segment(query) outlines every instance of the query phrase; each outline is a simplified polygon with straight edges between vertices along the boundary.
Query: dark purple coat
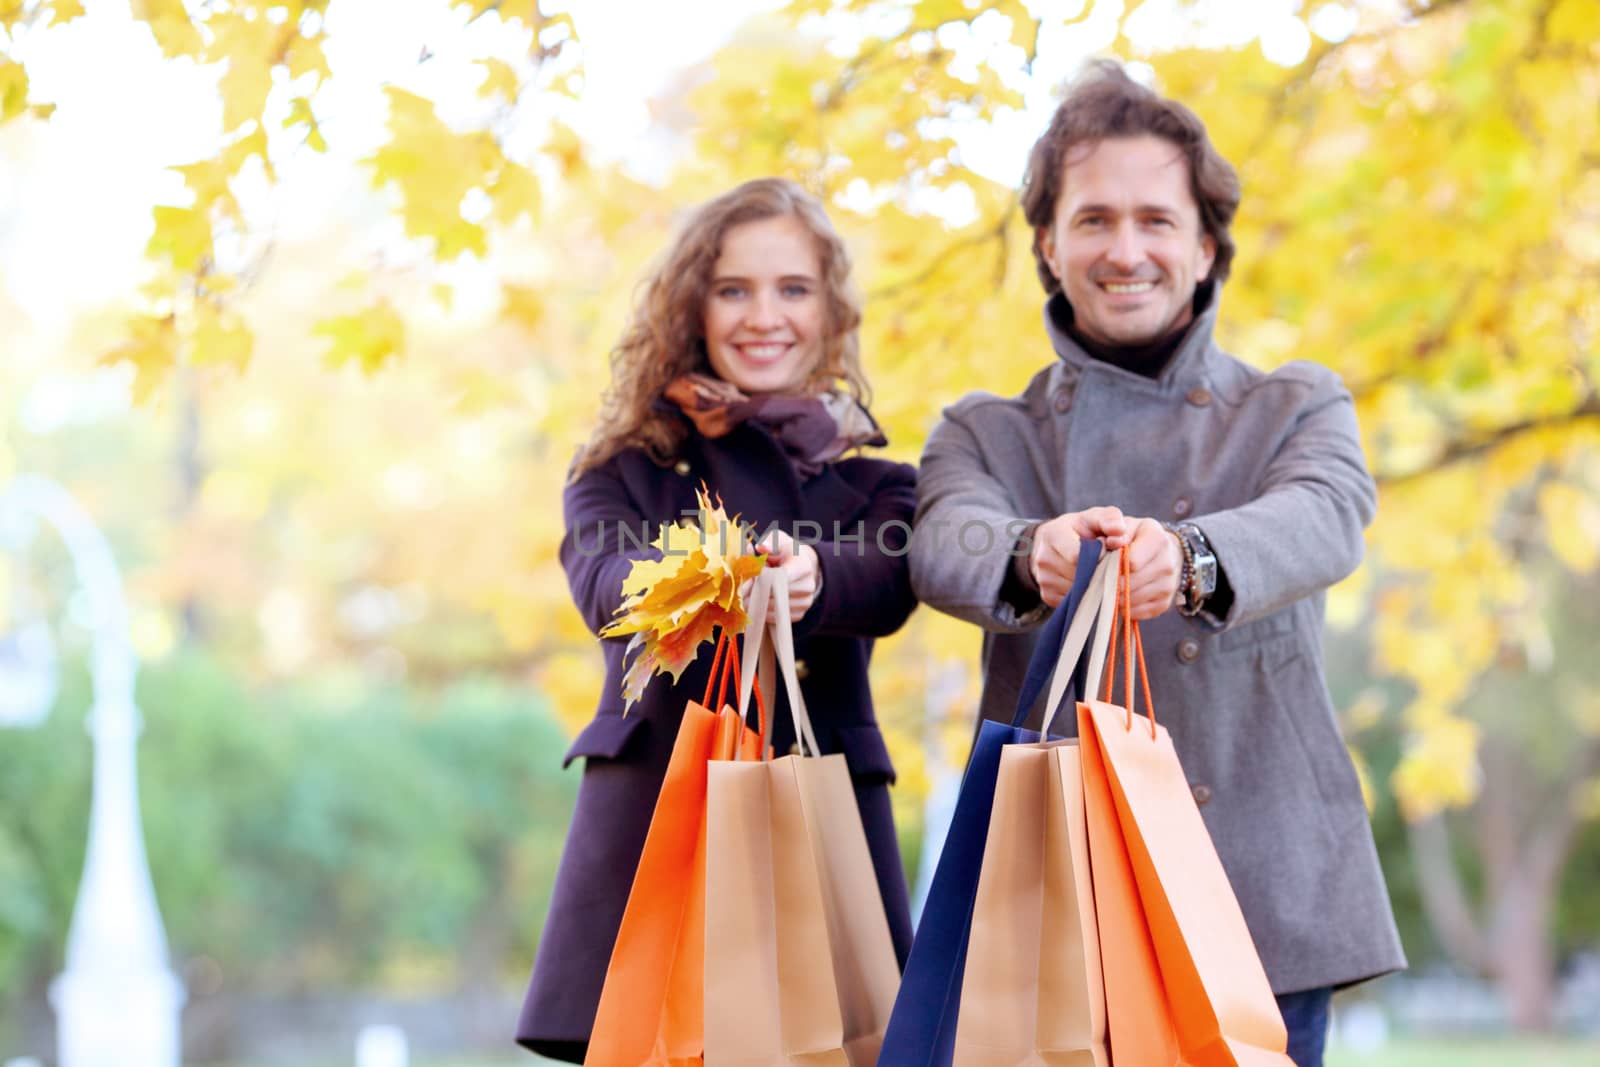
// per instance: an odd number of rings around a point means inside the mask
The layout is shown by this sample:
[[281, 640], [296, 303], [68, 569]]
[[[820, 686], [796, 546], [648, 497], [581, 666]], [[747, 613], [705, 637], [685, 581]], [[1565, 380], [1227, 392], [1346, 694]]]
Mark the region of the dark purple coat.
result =
[[[817, 524], [799, 531], [814, 540], [824, 580], [819, 597], [794, 628], [802, 688], [823, 750], [846, 755], [897, 953], [903, 962], [911, 939], [908, 897], [887, 790], [895, 774], [873, 711], [867, 673], [873, 638], [899, 629], [914, 606], [905, 548], [915, 503], [915, 469], [903, 464], [861, 457], [837, 461], [803, 484], [769, 433], [747, 422], [719, 440], [690, 435], [675, 466], [661, 467], [637, 450], [627, 451], [569, 484], [564, 495], [566, 531], [560, 554], [575, 601], [592, 631], [611, 620], [632, 560], [652, 555], [635, 544], [653, 539], [658, 524], [694, 510], [700, 482], [721, 496], [726, 511], [764, 532], [773, 521], [793, 535], [797, 519]], [[605, 972], [685, 703], [702, 698], [711, 659], [709, 644], [676, 684], [658, 676], [624, 717], [622, 684], [625, 638], [601, 641], [608, 672], [595, 718], [576, 738], [565, 759], [585, 758], [585, 769], [517, 1032], [518, 1042], [543, 1055], [581, 1062], [595, 1015]], [[794, 739], [782, 693], [772, 724], [774, 750], [785, 753]]]

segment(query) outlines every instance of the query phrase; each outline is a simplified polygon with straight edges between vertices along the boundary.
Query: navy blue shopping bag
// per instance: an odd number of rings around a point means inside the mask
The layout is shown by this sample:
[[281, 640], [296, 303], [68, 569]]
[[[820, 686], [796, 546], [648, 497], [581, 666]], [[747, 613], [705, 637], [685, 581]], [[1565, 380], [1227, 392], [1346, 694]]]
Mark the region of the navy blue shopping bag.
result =
[[[962, 981], [971, 924], [1003, 745], [1038, 742], [1040, 734], [1022, 727], [1033, 705], [1050, 681], [1071, 619], [1086, 592], [1102, 551], [1099, 541], [1082, 542], [1071, 591], [1044, 626], [1027, 671], [1011, 726], [990, 720], [982, 722], [962, 782], [940, 858], [933, 875], [879, 1055], [879, 1067], [948, 1067], [952, 1062]], [[1062, 701], [1074, 701], [1082, 686], [1088, 651], [1086, 646]], [[1057, 719], [1075, 726], [1074, 714]]]

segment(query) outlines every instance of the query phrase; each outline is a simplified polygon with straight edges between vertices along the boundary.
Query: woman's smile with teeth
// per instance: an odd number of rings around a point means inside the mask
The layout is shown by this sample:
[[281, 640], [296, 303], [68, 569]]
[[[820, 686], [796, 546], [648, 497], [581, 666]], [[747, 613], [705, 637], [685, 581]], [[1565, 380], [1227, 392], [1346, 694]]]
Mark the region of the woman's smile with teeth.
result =
[[753, 359], [760, 360], [777, 358], [786, 352], [790, 346], [790, 342], [748, 342], [736, 346], [746, 356]]

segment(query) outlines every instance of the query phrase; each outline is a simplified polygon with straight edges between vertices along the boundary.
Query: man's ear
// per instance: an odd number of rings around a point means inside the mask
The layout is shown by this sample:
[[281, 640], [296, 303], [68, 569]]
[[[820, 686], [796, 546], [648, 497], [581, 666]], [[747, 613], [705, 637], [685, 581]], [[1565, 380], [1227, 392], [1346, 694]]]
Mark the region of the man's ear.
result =
[[1208, 232], [1203, 232], [1200, 244], [1200, 255], [1195, 276], [1201, 282], [1209, 281], [1211, 270], [1216, 260], [1217, 244], [1215, 238]]
[[1061, 280], [1055, 262], [1055, 255], [1053, 227], [1047, 226], [1042, 226], [1035, 229], [1035, 247], [1045, 261], [1052, 275], [1059, 283]]

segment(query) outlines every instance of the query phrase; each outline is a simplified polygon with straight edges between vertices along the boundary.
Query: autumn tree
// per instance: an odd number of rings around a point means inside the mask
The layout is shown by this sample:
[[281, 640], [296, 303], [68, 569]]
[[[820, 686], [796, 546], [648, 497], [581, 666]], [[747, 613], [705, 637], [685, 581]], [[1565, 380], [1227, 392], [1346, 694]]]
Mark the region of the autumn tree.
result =
[[[347, 656], [440, 677], [466, 664], [532, 674], [573, 726], [592, 709], [598, 668], [555, 561], [564, 462], [583, 433], [635, 277], [664, 242], [679, 208], [756, 174], [786, 173], [819, 193], [856, 251], [868, 307], [862, 345], [894, 454], [912, 460], [940, 405], [973, 388], [1013, 393], [1049, 358], [1037, 328], [1040, 298], [1013, 175], [998, 174], [973, 131], [1013, 123], [1080, 54], [1106, 50], [1197, 110], [1245, 182], [1237, 267], [1224, 292], [1221, 343], [1259, 367], [1312, 358], [1341, 372], [1355, 394], [1382, 501], [1366, 567], [1329, 598], [1334, 624], [1367, 632], [1374, 675], [1393, 683], [1349, 708], [1353, 728], [1375, 715], [1400, 723], [1407, 740], [1390, 788], [1415, 829], [1415, 861], [1441, 941], [1470, 969], [1499, 978], [1520, 1025], [1546, 1024], [1554, 962], [1548, 905], [1579, 828], [1594, 817], [1600, 743], [1594, 681], [1563, 657], [1578, 619], [1567, 593], [1592, 590], [1600, 528], [1595, 446], [1600, 212], [1600, 7], [1588, 0], [1384, 0], [1314, 4], [1267, 27], [1220, 22], [1182, 0], [1051, 4], [1001, 0], [800, 0], [752, 22], [655, 102], [680, 151], [660, 185], [593, 160], [564, 103], [581, 90], [579, 23], [550, 3], [438, 2], [451, 19], [387, 96], [386, 137], [369, 153], [343, 148], [328, 89], [343, 76], [323, 50], [341, 4], [249, 0], [200, 6], [150, 0], [132, 5], [166, 56], [215, 68], [223, 106], [215, 155], [175, 162], [187, 194], [153, 209], [149, 283], [117, 318], [84, 327], [109, 362], [136, 368], [139, 391], [158, 412], [189, 374], [203, 410], [259, 415], [207, 421], [208, 464], [189, 517], [151, 540], [143, 580], [164, 604], [197, 592], [247, 609], [220, 620], [218, 639], [255, 649], [258, 628], [300, 637], [263, 649], [280, 671]], [[925, 612], [883, 650], [875, 677], [904, 781], [900, 809], [915, 822], [928, 717], [945, 733], [970, 729], [970, 685], [928, 689], [945, 661], [972, 660], [974, 633]], [[341, 205], [384, 205], [402, 238], [388, 241], [353, 210], [320, 212], [318, 232], [290, 237], [264, 191], [294, 183], [307, 156], [352, 158], [361, 183]], [[68, 0], [1, 3], [0, 101], [16, 123], [52, 121], [28, 86], [27, 42], [89, 12]], [[1448, 833], [1465, 828], [1486, 875], [1480, 900], [1462, 886]], [[478, 96], [455, 94], [433, 72], [475, 65]], [[1268, 30], [1300, 54], [1261, 45]]]

